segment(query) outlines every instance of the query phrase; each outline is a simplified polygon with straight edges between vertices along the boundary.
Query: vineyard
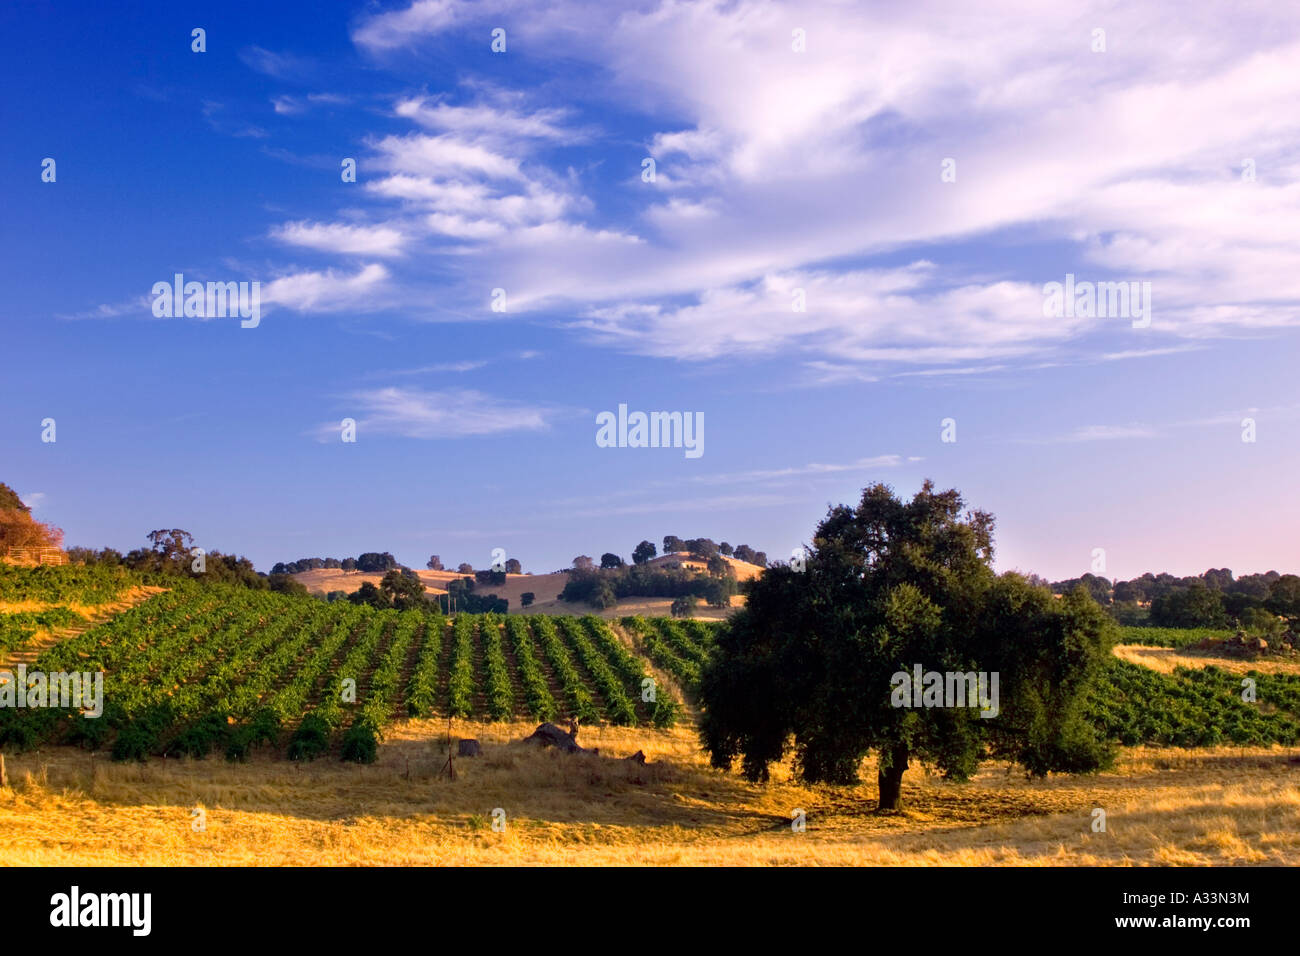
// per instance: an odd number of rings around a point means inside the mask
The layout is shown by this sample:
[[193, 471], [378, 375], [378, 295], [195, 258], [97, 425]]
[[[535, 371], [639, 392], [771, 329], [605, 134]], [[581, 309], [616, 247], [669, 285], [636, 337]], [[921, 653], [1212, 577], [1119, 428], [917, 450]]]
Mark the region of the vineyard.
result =
[[1277, 744], [1294, 745], [1300, 738], [1300, 676], [1249, 672], [1256, 685], [1256, 702], [1243, 701], [1243, 678], [1211, 665], [1203, 669], [1177, 668], [1171, 676], [1122, 660], [1113, 658], [1107, 662], [1106, 679], [1095, 689], [1090, 704], [1091, 716], [1112, 738], [1127, 746], [1146, 743], [1188, 747], [1211, 746], [1222, 744], [1249, 745]]
[[36, 602], [55, 605], [70, 604], [88, 605], [105, 604], [118, 599], [124, 592], [141, 583], [140, 577], [122, 568], [103, 566], [16, 566], [0, 562], [0, 600], [8, 602]]
[[[221, 753], [237, 761], [266, 746], [299, 761], [334, 754], [348, 760], [372, 762], [385, 726], [405, 717], [444, 717], [493, 721], [576, 719], [580, 722], [667, 728], [679, 719], [683, 704], [646, 669], [651, 665], [695, 700], [704, 666], [720, 625], [687, 619], [623, 617], [617, 624], [630, 645], [604, 620], [593, 616], [443, 615], [434, 610], [381, 610], [345, 602], [328, 603], [239, 587], [178, 582], [174, 588], [43, 651], [30, 672], [105, 672], [103, 717], [85, 720], [75, 708], [0, 708], [0, 742], [21, 749], [57, 742], [109, 748], [116, 759]], [[1127, 745], [1295, 744], [1300, 738], [1300, 675], [1250, 673], [1257, 700], [1243, 700], [1241, 678], [1214, 667], [1163, 674], [1113, 658], [1088, 702], [1092, 719], [1110, 738]], [[0, 568], [6, 600], [95, 605], [118, 596], [136, 582], [112, 568]], [[74, 610], [58, 607], [0, 615], [0, 650], [20, 647], [37, 630], [63, 627], [82, 620]], [[1178, 647], [1218, 632], [1132, 628], [1149, 643]]]
[[1206, 628], [1176, 628], [1129, 626], [1121, 626], [1119, 643], [1172, 648], [1180, 648], [1212, 639], [1225, 639], [1233, 636], [1233, 630]]
[[81, 615], [65, 607], [54, 607], [42, 610], [7, 613], [0, 613], [0, 653], [23, 648], [38, 631], [50, 630], [69, 626], [83, 620]]
[[689, 619], [623, 617], [619, 623], [633, 638], [637, 645], [655, 665], [670, 675], [691, 695], [697, 693], [701, 670], [720, 624]]
[[237, 587], [181, 585], [45, 651], [30, 669], [43, 672], [105, 672], [103, 717], [87, 720], [71, 709], [0, 709], [0, 741], [25, 749], [47, 741], [111, 747], [115, 759], [143, 759], [152, 754], [202, 756], [221, 750], [231, 759], [245, 759], [256, 746], [282, 747], [292, 759], [312, 759], [337, 749], [344, 759], [372, 762], [383, 727], [396, 718], [440, 716], [494, 720], [566, 717], [624, 725], [671, 726], [681, 705], [652, 681], [641, 662], [600, 618], [458, 614], [451, 620], [434, 611], [384, 611], [344, 602], [330, 604]]

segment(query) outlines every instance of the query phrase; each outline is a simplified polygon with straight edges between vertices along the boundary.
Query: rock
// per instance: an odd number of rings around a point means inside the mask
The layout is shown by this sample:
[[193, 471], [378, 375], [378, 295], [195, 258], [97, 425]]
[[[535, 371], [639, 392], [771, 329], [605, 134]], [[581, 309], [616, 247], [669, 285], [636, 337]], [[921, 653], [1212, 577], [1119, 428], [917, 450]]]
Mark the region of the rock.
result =
[[636, 753], [628, 757], [624, 758], [627, 761], [635, 763], [642, 766], [646, 765], [646, 758], [642, 750], [638, 750]]
[[544, 746], [553, 746], [565, 753], [594, 753], [583, 748], [576, 743], [577, 726], [575, 722], [570, 721], [570, 730], [567, 732], [551, 722], [545, 722], [539, 725], [532, 735], [525, 739], [525, 742], [536, 742]]
[[460, 739], [458, 742], [458, 756], [463, 757], [473, 757], [482, 756], [482, 747], [476, 739]]

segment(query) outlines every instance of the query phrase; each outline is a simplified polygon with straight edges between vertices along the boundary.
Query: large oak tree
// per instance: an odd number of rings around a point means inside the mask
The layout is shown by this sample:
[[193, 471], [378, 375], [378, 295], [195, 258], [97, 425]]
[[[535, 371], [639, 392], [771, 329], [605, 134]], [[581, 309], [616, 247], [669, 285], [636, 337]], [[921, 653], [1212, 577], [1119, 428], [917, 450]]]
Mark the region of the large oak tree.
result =
[[[729, 768], [738, 757], [748, 778], [766, 780], [770, 765], [793, 750], [797, 772], [809, 782], [855, 783], [862, 760], [873, 752], [877, 755], [881, 810], [898, 809], [904, 770], [916, 759], [955, 779], [969, 778], [982, 758], [1014, 759], [1032, 773], [1093, 771], [1108, 765], [1114, 753], [1085, 715], [1085, 697], [1113, 641], [1114, 624], [1082, 588], [1060, 599], [1016, 574], [995, 575], [991, 568], [993, 516], [966, 510], [956, 490], [938, 492], [928, 480], [909, 503], [901, 500], [884, 484], [866, 488], [857, 507], [834, 506], [816, 530], [805, 568], [775, 566], [750, 585], [748, 604], [724, 628], [702, 676], [702, 738], [715, 766]], [[996, 717], [982, 717], [979, 707], [896, 707], [894, 675], [919, 665], [926, 671], [999, 674], [999, 709]]]

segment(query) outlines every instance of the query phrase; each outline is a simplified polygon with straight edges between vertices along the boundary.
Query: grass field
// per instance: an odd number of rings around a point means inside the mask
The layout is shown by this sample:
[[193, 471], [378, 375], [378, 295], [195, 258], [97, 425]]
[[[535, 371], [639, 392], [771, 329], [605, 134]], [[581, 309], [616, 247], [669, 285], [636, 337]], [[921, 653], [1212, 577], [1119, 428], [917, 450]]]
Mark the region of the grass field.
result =
[[[569, 757], [512, 743], [532, 730], [531, 724], [455, 723], [452, 735], [478, 737], [486, 747], [483, 758], [456, 760], [457, 780], [440, 777], [445, 722], [415, 720], [398, 728], [381, 746], [379, 762], [368, 767], [325, 761], [304, 765], [262, 756], [243, 764], [185, 759], [121, 765], [68, 748], [9, 757], [10, 788], [0, 788], [0, 832], [6, 833], [6, 862], [12, 865], [201, 865], [638, 864], [1171, 865], [1300, 863], [1300, 770], [1295, 751], [1280, 748], [1130, 749], [1113, 772], [1091, 777], [1058, 776], [1036, 781], [992, 763], [967, 784], [949, 784], [914, 769], [904, 781], [905, 810], [898, 814], [874, 814], [875, 787], [809, 787], [791, 781], [787, 765], [764, 787], [709, 768], [688, 726], [668, 732], [623, 728], [583, 729], [580, 742], [601, 748], [600, 757]], [[651, 762], [642, 768], [617, 759], [642, 748]], [[1107, 811], [1107, 832], [1091, 832], [1094, 808]], [[793, 832], [791, 813], [805, 810], [807, 831]], [[505, 810], [505, 832], [492, 831], [493, 809]], [[194, 830], [196, 806], [206, 814], [204, 832]]]

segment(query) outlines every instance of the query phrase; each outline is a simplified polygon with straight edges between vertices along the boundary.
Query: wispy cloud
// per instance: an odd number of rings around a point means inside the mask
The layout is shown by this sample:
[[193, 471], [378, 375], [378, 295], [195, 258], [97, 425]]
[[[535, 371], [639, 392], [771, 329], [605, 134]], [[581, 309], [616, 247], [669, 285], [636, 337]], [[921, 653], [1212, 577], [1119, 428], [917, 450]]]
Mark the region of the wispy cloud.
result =
[[279, 80], [300, 81], [309, 80], [317, 71], [316, 62], [310, 58], [288, 53], [273, 51], [257, 46], [251, 46], [239, 51], [239, 58], [248, 66], [255, 71]]
[[390, 274], [383, 265], [375, 263], [363, 266], [359, 271], [350, 275], [339, 273], [334, 270], [295, 272], [272, 280], [262, 288], [262, 302], [278, 304], [300, 311], [337, 311], [345, 309], [376, 309], [383, 305], [377, 297]]
[[[639, 155], [628, 159], [627, 194], [599, 209], [572, 178], [571, 161], [538, 150], [580, 122], [538, 94], [530, 110], [508, 101], [532, 90], [506, 90], [467, 104], [429, 95], [401, 98], [393, 111], [418, 129], [374, 141], [375, 158], [388, 175], [367, 185], [373, 198], [425, 208], [430, 233], [474, 245], [464, 281], [472, 285], [485, 273], [512, 275], [515, 309], [577, 314], [570, 330], [612, 350], [690, 361], [792, 353], [819, 385], [872, 380], [890, 365], [952, 376], [1035, 366], [1073, 346], [1073, 362], [1135, 360], [1170, 355], [1182, 340], [1300, 326], [1300, 274], [1292, 266], [1300, 231], [1300, 115], [1290, 108], [1300, 94], [1300, 13], [1254, 2], [1248, 20], [1185, 17], [1168, 1], [1116, 13], [1107, 2], [1085, 3], [1076, 22], [1108, 19], [1124, 53], [1092, 54], [1089, 29], [1063, 27], [1058, 12], [1012, 0], [988, 3], [958, 31], [935, 29], [951, 8], [931, 0], [881, 16], [846, 17], [838, 2], [800, 3], [796, 17], [809, 38], [808, 54], [791, 53], [789, 24], [797, 8], [786, 4], [662, 4], [633, 9], [569, 0], [534, 7], [504, 0], [468, 4], [423, 0], [400, 9], [360, 17], [351, 34], [358, 48], [382, 61], [452, 31], [510, 20], [510, 36], [564, 58], [581, 79], [639, 104], [648, 88], [663, 107], [644, 139], [660, 173], [653, 184], [639, 181]], [[1134, 330], [1122, 321], [1044, 319], [1041, 284], [1085, 268], [1096, 279], [1150, 280], [1155, 303], [1151, 330]], [[869, 268], [861, 260], [927, 245], [937, 249], [1018, 228], [1050, 244], [1037, 276], [971, 270], [961, 255], [907, 267]], [[1106, 150], [1062, 151], [1082, 114], [1100, 119], [1111, 132]], [[961, 145], [956, 182], [942, 182], [939, 162]], [[788, 294], [798, 287], [807, 292], [807, 311], [792, 314]], [[1239, 172], [1246, 155], [1264, 172], [1249, 182]], [[1186, 68], [1187, 49], [1200, 50], [1194, 71]], [[867, 50], [881, 69], [859, 68]]]
[[339, 254], [388, 257], [401, 255], [407, 238], [399, 229], [385, 225], [368, 226], [339, 223], [316, 223], [300, 221], [286, 223], [273, 229], [270, 235], [281, 242]]
[[[462, 389], [424, 390], [414, 388], [389, 387], [356, 392], [349, 396], [350, 406], [356, 410], [346, 416], [356, 420], [359, 441], [369, 434], [420, 439], [441, 439], [547, 429], [562, 410], [552, 406], [525, 403], [493, 396], [474, 390]], [[340, 425], [334, 422], [320, 425], [314, 432], [318, 440], [339, 439]]]

